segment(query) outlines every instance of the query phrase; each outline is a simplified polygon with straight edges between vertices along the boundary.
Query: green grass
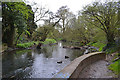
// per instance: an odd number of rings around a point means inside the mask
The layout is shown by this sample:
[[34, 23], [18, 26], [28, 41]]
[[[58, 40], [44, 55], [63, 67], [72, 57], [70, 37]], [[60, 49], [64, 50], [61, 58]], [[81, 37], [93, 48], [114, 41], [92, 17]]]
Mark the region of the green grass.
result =
[[108, 67], [109, 69], [113, 71], [116, 75], [120, 74], [120, 60], [119, 60], [115, 62]]
[[103, 48], [106, 44], [100, 42], [96, 42], [96, 43], [91, 42], [86, 45], [88, 45], [93, 46], [99, 48], [99, 51], [102, 51]]
[[56, 40], [52, 39], [46, 39], [44, 42], [40, 41], [36, 41], [35, 43], [35, 41], [24, 43], [17, 44], [16, 47], [21, 48], [26, 48], [30, 47], [34, 45], [34, 42], [37, 46], [39, 43], [48, 44], [56, 43]]

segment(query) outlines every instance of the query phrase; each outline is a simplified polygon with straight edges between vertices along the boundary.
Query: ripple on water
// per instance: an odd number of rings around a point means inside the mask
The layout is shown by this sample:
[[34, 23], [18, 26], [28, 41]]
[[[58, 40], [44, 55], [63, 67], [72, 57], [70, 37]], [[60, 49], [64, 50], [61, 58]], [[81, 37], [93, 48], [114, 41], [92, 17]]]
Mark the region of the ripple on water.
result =
[[[34, 78], [51, 78], [66, 66], [69, 64], [70, 64], [71, 61], [77, 57], [79, 57], [83, 52], [79, 50], [70, 49], [66, 49], [62, 47], [63, 44], [62, 43], [58, 43], [58, 46], [57, 44], [52, 46], [43, 46], [41, 50], [39, 50], [25, 51], [20, 50], [19, 54], [18, 51], [11, 52], [11, 54], [9, 53], [5, 53], [7, 54], [3, 55], [4, 58], [3, 63], [4, 73], [3, 71], [4, 76], [7, 75], [12, 76], [14, 73], [15, 77], [16, 77], [20, 76], [18, 77]], [[62, 62], [61, 64], [56, 63], [59, 61], [63, 61]], [[65, 56], [69, 56], [69, 58], [67, 59], [65, 59]], [[11, 65], [7, 64], [9, 63], [13, 64]], [[5, 67], [8, 66], [10, 67]]]

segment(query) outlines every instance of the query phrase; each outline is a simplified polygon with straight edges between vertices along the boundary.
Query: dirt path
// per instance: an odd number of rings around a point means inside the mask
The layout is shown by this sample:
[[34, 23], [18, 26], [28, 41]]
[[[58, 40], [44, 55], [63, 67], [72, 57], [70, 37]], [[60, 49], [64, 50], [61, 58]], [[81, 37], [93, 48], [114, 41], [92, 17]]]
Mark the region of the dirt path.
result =
[[112, 74], [112, 70], [111, 72], [107, 67], [109, 66], [107, 66], [108, 62], [104, 60], [99, 60], [101, 61], [98, 61], [94, 63], [89, 66], [88, 66], [84, 69], [82, 69], [84, 70], [80, 73], [79, 78], [113, 78], [113, 76], [115, 76], [113, 72]]

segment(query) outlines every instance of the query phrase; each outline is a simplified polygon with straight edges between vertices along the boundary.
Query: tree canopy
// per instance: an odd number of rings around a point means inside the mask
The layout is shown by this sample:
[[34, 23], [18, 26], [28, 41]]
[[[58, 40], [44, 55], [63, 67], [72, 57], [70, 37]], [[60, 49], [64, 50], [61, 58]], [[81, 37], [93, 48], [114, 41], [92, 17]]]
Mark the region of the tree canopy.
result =
[[117, 2], [107, 2], [105, 3], [95, 2], [91, 5], [87, 5], [83, 11], [82, 13], [83, 15], [89, 23], [90, 23], [104, 31], [106, 33], [106, 37], [108, 42], [108, 44], [114, 43], [115, 41], [115, 35], [118, 24], [118, 17], [117, 19], [118, 14], [117, 16], [118, 10], [118, 6]]
[[27, 5], [23, 2], [11, 2], [13, 3], [9, 2], [2, 2], [2, 14], [3, 20], [2, 27], [3, 25], [2, 34], [2, 39], [3, 39], [2, 41], [7, 43], [9, 47], [10, 46], [13, 46], [15, 31], [15, 27], [18, 31], [19, 36], [21, 33], [27, 29], [27, 21], [30, 15], [28, 14], [33, 14], [33, 12], [29, 9], [28, 9]]

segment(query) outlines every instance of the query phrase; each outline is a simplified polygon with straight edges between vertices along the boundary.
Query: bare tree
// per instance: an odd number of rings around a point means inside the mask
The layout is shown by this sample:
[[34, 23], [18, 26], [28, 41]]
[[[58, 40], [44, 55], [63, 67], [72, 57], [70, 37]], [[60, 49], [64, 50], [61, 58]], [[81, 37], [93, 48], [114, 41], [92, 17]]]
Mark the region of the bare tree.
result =
[[62, 20], [62, 24], [63, 32], [64, 34], [66, 24], [68, 24], [70, 19], [73, 18], [73, 13], [68, 10], [70, 9], [66, 6], [61, 6], [63, 7], [60, 7], [56, 14], [56, 17], [59, 18], [58, 21]]
[[34, 12], [35, 14], [35, 22], [37, 22], [41, 20], [45, 20], [43, 19], [48, 16], [49, 10], [48, 9], [46, 10], [47, 9], [41, 6], [40, 8], [37, 7]]

